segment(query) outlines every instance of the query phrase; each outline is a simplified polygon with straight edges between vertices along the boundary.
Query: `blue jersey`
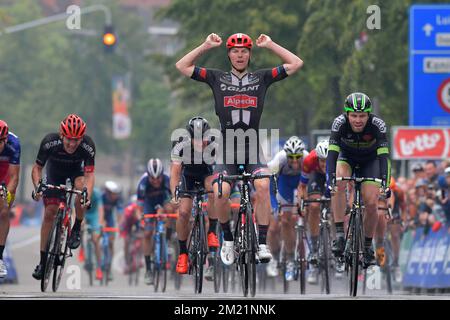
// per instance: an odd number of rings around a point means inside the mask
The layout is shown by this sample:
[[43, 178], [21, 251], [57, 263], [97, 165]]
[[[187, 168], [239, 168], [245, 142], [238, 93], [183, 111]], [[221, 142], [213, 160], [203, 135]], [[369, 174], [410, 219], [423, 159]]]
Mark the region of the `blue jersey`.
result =
[[9, 132], [7, 142], [2, 152], [0, 152], [0, 183], [9, 183], [8, 169], [10, 164], [15, 165], [20, 165], [20, 156], [21, 150], [19, 138], [11, 132]]
[[144, 213], [155, 213], [156, 211], [155, 207], [159, 205], [162, 206], [170, 199], [170, 180], [167, 175], [163, 174], [163, 180], [160, 186], [156, 188], [150, 184], [147, 172], [141, 178], [138, 184], [137, 192], [138, 202], [139, 205], [144, 207]]

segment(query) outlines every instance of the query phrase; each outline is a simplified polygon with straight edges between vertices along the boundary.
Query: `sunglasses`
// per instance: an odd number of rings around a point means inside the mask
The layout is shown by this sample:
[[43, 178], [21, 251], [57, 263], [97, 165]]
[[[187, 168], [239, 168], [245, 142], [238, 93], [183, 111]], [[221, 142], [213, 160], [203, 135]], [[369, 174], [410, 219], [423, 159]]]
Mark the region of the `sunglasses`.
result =
[[303, 155], [301, 154], [294, 154], [286, 156], [290, 159], [296, 160], [302, 158]]

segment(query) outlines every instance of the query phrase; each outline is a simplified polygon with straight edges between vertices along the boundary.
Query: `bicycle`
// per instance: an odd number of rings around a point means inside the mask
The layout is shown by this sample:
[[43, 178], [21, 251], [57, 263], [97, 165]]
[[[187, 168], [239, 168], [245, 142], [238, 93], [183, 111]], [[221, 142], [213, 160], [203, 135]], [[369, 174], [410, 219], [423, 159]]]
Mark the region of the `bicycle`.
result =
[[352, 206], [350, 210], [350, 217], [348, 227], [346, 234], [345, 242], [344, 257], [345, 269], [349, 275], [349, 292], [350, 296], [356, 296], [357, 294], [359, 265], [362, 260], [364, 244], [363, 229], [362, 225], [363, 219], [363, 208], [361, 198], [361, 186], [363, 182], [373, 182], [382, 183], [382, 179], [374, 178], [357, 177], [358, 166], [356, 168], [354, 177], [337, 177], [335, 181], [350, 181], [354, 182], [354, 189], [355, 194]]
[[[387, 230], [385, 236], [383, 240], [384, 256], [384, 263], [379, 266], [381, 271], [385, 277], [386, 283], [386, 289], [388, 294], [392, 294], [393, 290], [392, 283], [392, 278], [394, 257], [391, 243], [390, 232], [391, 231]], [[386, 211], [385, 216], [387, 221], [392, 221], [392, 210], [390, 206], [385, 207], [378, 207], [378, 210]], [[367, 279], [367, 269], [364, 275], [364, 279], [363, 294], [365, 294]]]
[[103, 277], [100, 284], [107, 286], [111, 279], [111, 274], [112, 256], [110, 248], [110, 234], [115, 232], [119, 232], [119, 228], [111, 227], [103, 227], [101, 230], [100, 244], [101, 248], [102, 256], [101, 266], [103, 274]]
[[246, 172], [243, 165], [239, 165], [239, 170], [240, 174], [236, 175], [227, 175], [219, 174], [218, 181], [218, 188], [219, 198], [222, 197], [222, 185], [223, 181], [231, 182], [242, 181], [242, 185], [239, 186], [241, 197], [239, 212], [234, 234], [234, 249], [237, 254], [236, 265], [241, 278], [241, 284], [244, 296], [247, 297], [250, 286], [250, 293], [253, 298], [256, 293], [256, 266], [257, 262], [256, 255], [258, 248], [258, 242], [255, 215], [250, 198], [250, 183], [257, 179], [269, 178], [273, 177], [275, 181], [274, 185], [276, 189], [276, 176], [273, 174], [260, 174], [256, 175]]
[[[154, 291], [157, 292], [159, 287], [160, 281], [161, 283], [161, 291], [165, 292], [167, 284], [167, 279], [168, 259], [168, 248], [166, 236], [165, 225], [165, 218], [177, 218], [178, 214], [171, 213], [161, 214], [145, 214], [143, 218], [153, 218], [157, 219], [156, 228], [154, 235], [154, 260], [153, 274], [154, 284]], [[160, 280], [161, 275], [162, 276], [161, 282]]]
[[[282, 208], [297, 208], [296, 212], [298, 216], [295, 227], [296, 235], [294, 254], [294, 280], [300, 279], [300, 293], [305, 295], [306, 287], [306, 272], [308, 264], [306, 253], [306, 247], [310, 251], [311, 247], [307, 237], [305, 226], [304, 219], [301, 208], [298, 204], [278, 204], [278, 211], [280, 215]], [[282, 272], [284, 293], [288, 292], [289, 285], [285, 275], [287, 267], [286, 261], [285, 246], [283, 241], [280, 251], [280, 265]]]
[[142, 267], [143, 252], [142, 251], [142, 235], [139, 229], [134, 224], [130, 231], [128, 242], [128, 255], [126, 259], [128, 274], [128, 283], [130, 286], [134, 283], [135, 286], [137, 286], [139, 281], [140, 270]]
[[192, 214], [194, 220], [188, 243], [189, 263], [189, 274], [194, 274], [194, 293], [199, 294], [202, 292], [203, 282], [203, 270], [208, 251], [205, 224], [205, 214], [202, 203], [205, 195], [214, 193], [211, 191], [206, 191], [200, 182], [195, 182], [195, 191], [180, 190], [178, 185], [175, 191], [175, 199], [178, 201], [180, 193], [193, 196], [193, 205]]
[[95, 263], [94, 262], [94, 257], [96, 257], [95, 253], [96, 249], [94, 243], [93, 237], [95, 231], [89, 226], [87, 226], [86, 229], [88, 236], [86, 240], [86, 258], [84, 266], [84, 269], [88, 272], [89, 278], [89, 285], [91, 286], [93, 285], [94, 273], [95, 268], [94, 267]]
[[327, 198], [319, 198], [321, 199], [301, 200], [301, 211], [303, 212], [304, 208], [311, 203], [319, 203], [320, 205], [319, 239], [318, 248], [318, 265], [319, 273], [321, 276], [322, 281], [321, 284], [321, 292], [325, 291], [327, 295], [330, 294], [330, 281], [331, 265], [332, 255], [330, 254], [331, 250], [331, 245], [330, 247], [331, 239], [331, 223], [328, 217], [331, 214], [330, 209], [330, 203], [331, 199]]
[[44, 184], [40, 178], [38, 185], [32, 194], [33, 199], [35, 198], [35, 194], [38, 194], [46, 190], [57, 190], [65, 193], [65, 200], [60, 200], [58, 210], [51, 229], [45, 250], [46, 254], [44, 268], [44, 273], [41, 282], [41, 291], [45, 292], [49, 282], [50, 275], [53, 269], [52, 289], [55, 293], [59, 286], [63, 272], [66, 258], [73, 256], [72, 251], [68, 246], [68, 241], [71, 232], [72, 212], [71, 203], [72, 205], [72, 197], [74, 194], [82, 197], [81, 202], [86, 204], [87, 198], [87, 187], [82, 191], [74, 189], [73, 182], [69, 179], [66, 180], [66, 185], [57, 186], [49, 184]]

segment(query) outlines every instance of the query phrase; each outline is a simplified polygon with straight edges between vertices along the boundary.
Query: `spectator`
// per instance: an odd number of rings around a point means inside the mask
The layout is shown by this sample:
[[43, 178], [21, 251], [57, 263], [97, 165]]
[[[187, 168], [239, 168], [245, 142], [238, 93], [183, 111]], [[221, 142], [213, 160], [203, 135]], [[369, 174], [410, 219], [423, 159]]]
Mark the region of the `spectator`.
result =
[[447, 225], [450, 226], [450, 198], [449, 200], [450, 194], [450, 166], [445, 169], [444, 174], [444, 178], [446, 185], [444, 186], [441, 185], [440, 201], [443, 208], [446, 219]]
[[422, 165], [423, 164], [417, 163], [412, 167], [413, 175], [414, 175], [412, 179], [415, 183], [418, 179], [422, 179], [426, 178], [424, 169]]
[[436, 187], [434, 188], [437, 189], [438, 180], [439, 172], [438, 174], [438, 169], [434, 160], [428, 160], [425, 165], [424, 171], [425, 169], [425, 174], [428, 184], [432, 184]]

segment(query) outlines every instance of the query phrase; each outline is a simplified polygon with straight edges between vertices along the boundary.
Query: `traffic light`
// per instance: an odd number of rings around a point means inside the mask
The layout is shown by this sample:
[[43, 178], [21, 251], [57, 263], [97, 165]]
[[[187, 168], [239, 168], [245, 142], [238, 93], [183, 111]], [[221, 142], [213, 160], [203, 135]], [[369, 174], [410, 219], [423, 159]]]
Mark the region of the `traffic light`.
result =
[[112, 53], [117, 42], [117, 39], [112, 26], [105, 26], [103, 36], [102, 38], [105, 51], [109, 53]]

